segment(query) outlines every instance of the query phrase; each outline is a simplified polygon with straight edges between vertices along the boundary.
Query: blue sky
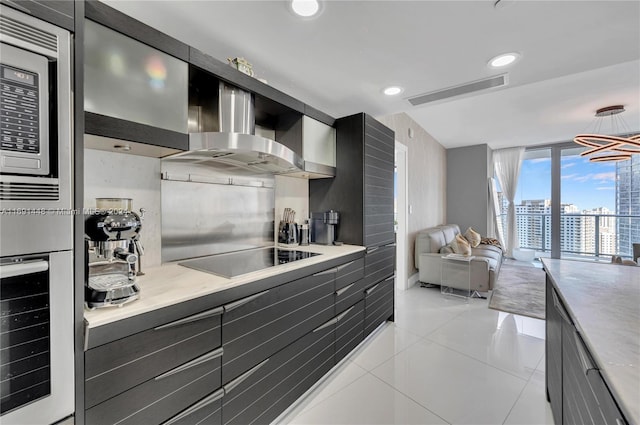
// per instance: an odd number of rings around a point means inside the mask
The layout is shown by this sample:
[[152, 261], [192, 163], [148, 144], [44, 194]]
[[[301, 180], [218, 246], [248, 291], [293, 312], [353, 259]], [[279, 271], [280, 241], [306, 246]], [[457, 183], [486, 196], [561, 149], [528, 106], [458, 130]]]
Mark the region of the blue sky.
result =
[[[591, 163], [585, 158], [576, 155], [562, 157], [561, 168], [562, 184], [561, 189], [562, 203], [571, 203], [577, 205], [580, 210], [605, 207], [615, 212], [615, 163]], [[551, 199], [551, 162], [550, 158], [523, 160], [518, 188], [516, 195], [516, 203], [529, 199]]]

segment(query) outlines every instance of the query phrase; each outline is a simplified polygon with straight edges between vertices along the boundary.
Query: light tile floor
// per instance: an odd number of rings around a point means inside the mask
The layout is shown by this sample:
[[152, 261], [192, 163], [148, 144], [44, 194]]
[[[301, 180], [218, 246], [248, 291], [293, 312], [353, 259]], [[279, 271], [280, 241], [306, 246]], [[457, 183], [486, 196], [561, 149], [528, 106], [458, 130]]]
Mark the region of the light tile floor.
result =
[[544, 352], [544, 321], [491, 310], [487, 306], [487, 300], [461, 298], [441, 295], [439, 289], [415, 286], [408, 290], [396, 292], [396, 323], [387, 323], [381, 328], [325, 380], [277, 421], [286, 424], [553, 424], [551, 411], [545, 397]]

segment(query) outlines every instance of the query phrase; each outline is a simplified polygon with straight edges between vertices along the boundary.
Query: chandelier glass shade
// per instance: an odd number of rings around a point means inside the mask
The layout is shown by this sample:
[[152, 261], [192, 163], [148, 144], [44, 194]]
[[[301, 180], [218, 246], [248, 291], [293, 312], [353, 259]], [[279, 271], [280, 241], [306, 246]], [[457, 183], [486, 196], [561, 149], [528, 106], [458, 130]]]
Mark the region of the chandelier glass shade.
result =
[[626, 136], [606, 135], [600, 133], [603, 117], [610, 116], [611, 120], [612, 134], [624, 134], [626, 130], [626, 125], [621, 117], [616, 116], [625, 110], [622, 105], [616, 105], [603, 108], [597, 110], [595, 115], [597, 123], [597, 129], [592, 133], [577, 134], [574, 138], [574, 142], [583, 146], [589, 148], [579, 155], [586, 156], [592, 155], [589, 159], [590, 162], [621, 161], [630, 159], [633, 154], [640, 154], [640, 134]]

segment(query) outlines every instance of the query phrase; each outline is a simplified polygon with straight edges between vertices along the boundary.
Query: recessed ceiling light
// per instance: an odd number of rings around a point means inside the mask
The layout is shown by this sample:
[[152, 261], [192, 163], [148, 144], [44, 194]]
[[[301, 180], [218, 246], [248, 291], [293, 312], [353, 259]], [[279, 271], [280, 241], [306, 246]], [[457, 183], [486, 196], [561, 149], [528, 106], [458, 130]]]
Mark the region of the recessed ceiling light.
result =
[[319, 10], [319, 2], [316, 0], [291, 0], [291, 6], [292, 10], [298, 15], [304, 17], [310, 17], [316, 14]]
[[403, 88], [402, 88], [398, 86], [392, 86], [385, 88], [383, 91], [384, 94], [388, 96], [392, 96], [397, 95], [403, 92]]
[[499, 55], [491, 59], [488, 63], [489, 66], [495, 68], [500, 68], [511, 64], [515, 62], [521, 56], [517, 53], [513, 52]]

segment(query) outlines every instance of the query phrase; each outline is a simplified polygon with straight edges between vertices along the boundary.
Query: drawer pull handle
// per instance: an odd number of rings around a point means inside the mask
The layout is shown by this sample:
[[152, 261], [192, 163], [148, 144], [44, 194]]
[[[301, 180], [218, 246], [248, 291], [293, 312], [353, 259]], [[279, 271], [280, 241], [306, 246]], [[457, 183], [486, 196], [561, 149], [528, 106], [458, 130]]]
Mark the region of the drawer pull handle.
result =
[[336, 317], [336, 321], [338, 322], [344, 318], [349, 312], [355, 308], [355, 305], [354, 305]]
[[555, 306], [558, 312], [561, 316], [567, 323], [572, 324], [572, 322], [566, 312], [564, 308], [560, 302], [555, 291], [555, 290], [552, 289], [552, 294], [554, 306]]
[[372, 287], [366, 290], [365, 293], [366, 295], [370, 295], [380, 284], [377, 284]]
[[156, 331], [174, 327], [204, 319], [212, 317], [222, 315], [223, 311], [222, 307], [219, 307], [197, 314], [163, 325], [154, 328], [154, 331]]
[[574, 331], [574, 337], [579, 359], [584, 370], [586, 376], [590, 370], [597, 369], [591, 359], [585, 348], [583, 343], [578, 333]]
[[624, 419], [620, 418], [616, 418], [616, 425], [627, 425], [626, 421]]
[[394, 280], [396, 276], [394, 275], [396, 274], [393, 275], [383, 281], [386, 282], [387, 282], [391, 280]]
[[184, 371], [213, 359], [221, 357], [223, 354], [223, 348], [221, 347], [216, 349], [188, 362], [173, 369], [168, 371], [165, 373], [156, 377], [154, 381], [159, 381], [165, 378], [180, 372]]
[[354, 283], [351, 284], [345, 287], [340, 289], [335, 292], [336, 296], [340, 296], [351, 288], [351, 287], [356, 284]]
[[313, 332], [317, 332], [321, 330], [331, 326], [337, 324], [338, 320], [338, 318], [336, 317], [323, 324], [317, 328], [313, 330]]
[[227, 384], [223, 386], [224, 392], [225, 395], [229, 393], [247, 379], [259, 369], [267, 363], [270, 359], [267, 359], [262, 362], [248, 371], [238, 377]]
[[313, 274], [313, 276], [319, 276], [333, 274], [337, 272], [337, 270], [336, 268], [332, 268], [324, 271]]
[[383, 246], [385, 247], [396, 247], [396, 242], [392, 242], [394, 243], [390, 243]]
[[355, 260], [348, 263], [341, 265], [336, 268], [336, 271], [339, 272], [345, 268], [350, 266], [355, 263]]
[[227, 304], [223, 306], [224, 310], [225, 313], [233, 310], [258, 298], [264, 295], [270, 291], [267, 290], [262, 292], [261, 292], [234, 302]]
[[203, 408], [216, 401], [220, 400], [225, 395], [224, 390], [221, 388], [216, 391], [180, 413], [172, 418], [163, 423], [162, 425], [170, 425], [181, 420], [182, 419]]
[[370, 254], [378, 250], [379, 250], [380, 247], [376, 247], [372, 248], [367, 248], [366, 251], [367, 254]]

